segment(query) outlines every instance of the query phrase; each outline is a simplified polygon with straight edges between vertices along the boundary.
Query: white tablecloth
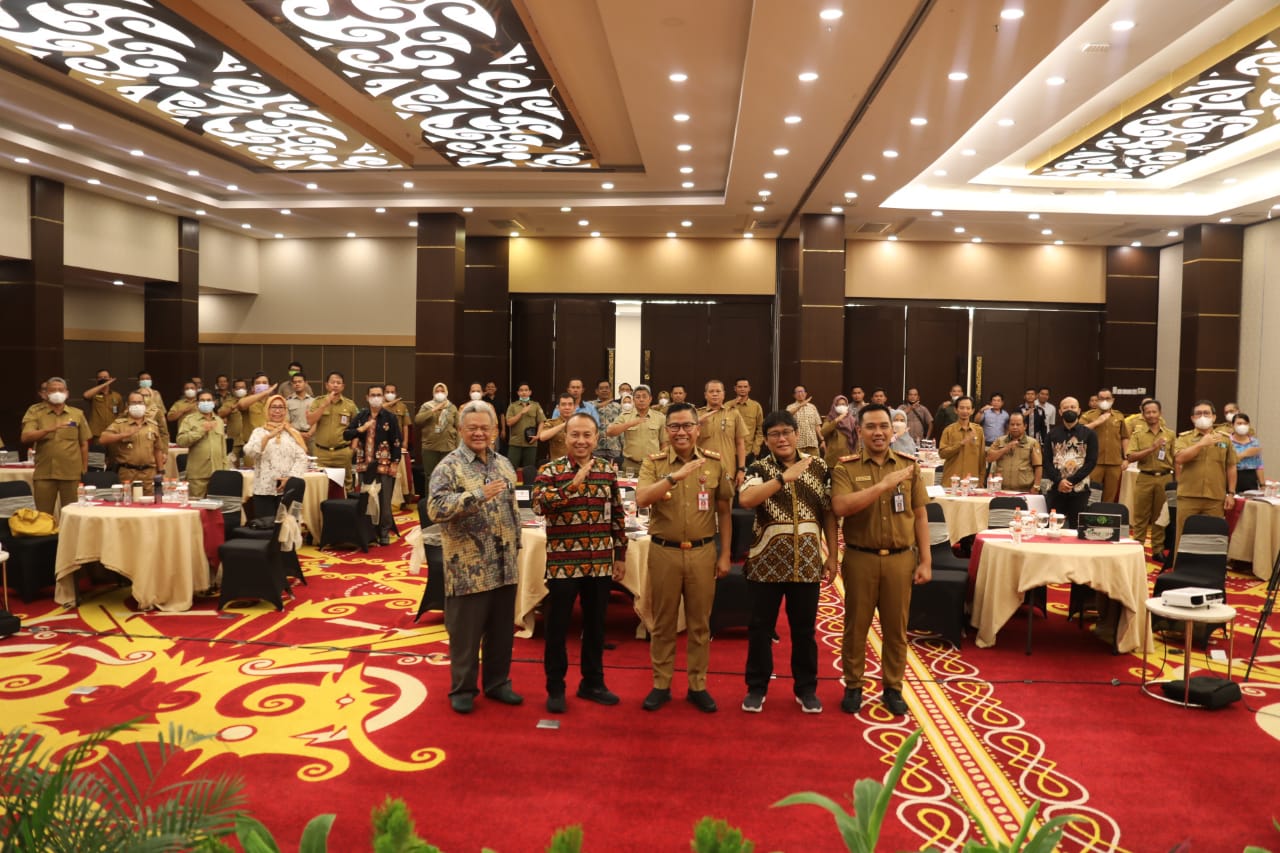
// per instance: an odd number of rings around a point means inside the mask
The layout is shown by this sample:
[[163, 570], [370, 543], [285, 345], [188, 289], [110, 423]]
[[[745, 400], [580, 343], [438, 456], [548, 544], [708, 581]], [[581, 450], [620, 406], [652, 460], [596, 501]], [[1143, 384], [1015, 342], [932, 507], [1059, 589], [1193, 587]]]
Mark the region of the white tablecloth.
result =
[[1280, 549], [1280, 507], [1263, 500], [1247, 500], [1244, 505], [1230, 540], [1228, 552], [1228, 559], [1251, 563], [1254, 575], [1265, 580], [1270, 578], [1276, 556]]
[[[954, 545], [966, 537], [987, 529], [989, 522], [989, 505], [993, 495], [989, 494], [962, 496], [944, 495], [931, 499], [942, 506], [947, 525], [950, 542]], [[1028, 509], [1040, 513], [1047, 513], [1047, 506], [1043, 494], [1018, 494], [1026, 500]]]

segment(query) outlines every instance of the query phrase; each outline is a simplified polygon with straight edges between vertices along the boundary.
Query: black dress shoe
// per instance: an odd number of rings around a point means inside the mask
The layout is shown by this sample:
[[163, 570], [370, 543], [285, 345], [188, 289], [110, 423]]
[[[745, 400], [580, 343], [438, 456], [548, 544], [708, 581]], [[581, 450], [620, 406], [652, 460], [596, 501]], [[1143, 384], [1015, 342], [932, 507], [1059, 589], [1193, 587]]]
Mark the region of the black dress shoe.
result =
[[460, 714], [468, 714], [472, 712], [474, 708], [474, 697], [470, 694], [456, 694], [449, 697], [452, 710]]
[[618, 696], [603, 686], [591, 687], [580, 686], [577, 691], [577, 696], [583, 699], [607, 706], [617, 705], [620, 700]]
[[862, 690], [846, 688], [841, 703], [841, 710], [846, 713], [851, 714], [856, 714], [860, 709], [862, 701]]
[[712, 696], [705, 690], [691, 690], [687, 693], [686, 700], [705, 713], [711, 713], [717, 711], [717, 706]]
[[566, 709], [566, 701], [564, 692], [558, 692], [560, 693], [550, 694], [546, 701], [546, 708], [548, 712], [558, 714], [565, 713]]
[[894, 689], [886, 688], [883, 693], [882, 699], [885, 706], [889, 712], [895, 716], [905, 716], [908, 712], [908, 707], [904, 700], [900, 691]]
[[523, 703], [523, 697], [515, 693], [509, 684], [504, 684], [499, 687], [486, 692], [487, 697], [498, 702], [509, 705], [519, 705]]
[[379, 545], [386, 546], [390, 544], [390, 538], [388, 534], [383, 534], [379, 536]]
[[642, 708], [647, 711], [656, 711], [672, 699], [670, 689], [653, 688], [643, 701]]

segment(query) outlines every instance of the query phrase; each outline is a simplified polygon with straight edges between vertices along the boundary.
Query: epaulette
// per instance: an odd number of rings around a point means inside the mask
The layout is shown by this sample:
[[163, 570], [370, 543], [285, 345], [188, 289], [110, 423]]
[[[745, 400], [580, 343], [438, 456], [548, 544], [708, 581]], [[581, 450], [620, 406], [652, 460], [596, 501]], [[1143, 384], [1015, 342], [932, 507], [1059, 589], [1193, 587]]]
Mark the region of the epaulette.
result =
[[841, 463], [856, 461], [860, 458], [860, 454], [855, 453], [842, 456], [838, 458], [838, 462]]
[[1179, 439], [1184, 436], [1194, 435], [1198, 430], [1193, 429], [1189, 430], [1179, 433], [1178, 434]]
[[703, 449], [702, 454], [707, 457], [718, 461], [722, 459], [722, 455], [718, 452], [713, 450]]
[[657, 452], [659, 453], [650, 454], [648, 458], [655, 461], [667, 458], [668, 453], [664, 452]]
[[896, 455], [902, 458], [914, 462], [919, 462], [918, 456], [910, 454], [894, 451]]

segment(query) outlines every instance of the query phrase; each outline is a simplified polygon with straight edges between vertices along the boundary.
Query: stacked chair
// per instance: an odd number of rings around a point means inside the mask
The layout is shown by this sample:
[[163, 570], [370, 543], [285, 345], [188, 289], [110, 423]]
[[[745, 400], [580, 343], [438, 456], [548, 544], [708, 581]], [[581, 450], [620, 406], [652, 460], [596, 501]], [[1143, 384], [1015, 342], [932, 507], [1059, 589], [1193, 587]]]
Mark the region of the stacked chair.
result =
[[267, 530], [253, 530], [249, 528], [236, 528], [231, 538], [219, 547], [219, 558], [222, 568], [222, 580], [218, 609], [233, 600], [258, 599], [273, 604], [278, 611], [283, 608], [281, 593], [288, 590], [288, 577], [292, 575], [305, 580], [295, 551], [283, 549], [279, 540], [284, 515], [293, 513], [305, 490], [305, 481], [297, 477], [287, 480], [275, 523]]

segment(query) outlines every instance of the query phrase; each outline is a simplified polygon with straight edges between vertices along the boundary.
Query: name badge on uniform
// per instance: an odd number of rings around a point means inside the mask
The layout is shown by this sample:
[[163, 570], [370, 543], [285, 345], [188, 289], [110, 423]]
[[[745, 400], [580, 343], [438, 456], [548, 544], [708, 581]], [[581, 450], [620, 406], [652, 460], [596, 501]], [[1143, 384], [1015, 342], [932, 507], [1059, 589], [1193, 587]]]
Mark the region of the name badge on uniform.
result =
[[870, 475], [866, 475], [864, 476], [857, 476], [854, 478], [855, 482], [869, 481], [872, 479]]
[[347, 415], [340, 415], [340, 421], [341, 425], [347, 425], [349, 419]]
[[893, 511], [896, 513], [900, 513], [905, 512], [905, 496], [900, 492], [896, 492], [893, 496]]
[[704, 489], [698, 492], [698, 511], [710, 511], [710, 499], [709, 492]]
[[1163, 448], [1158, 451], [1157, 455], [1157, 459], [1161, 461], [1165, 460], [1166, 456], [1165, 451]]

